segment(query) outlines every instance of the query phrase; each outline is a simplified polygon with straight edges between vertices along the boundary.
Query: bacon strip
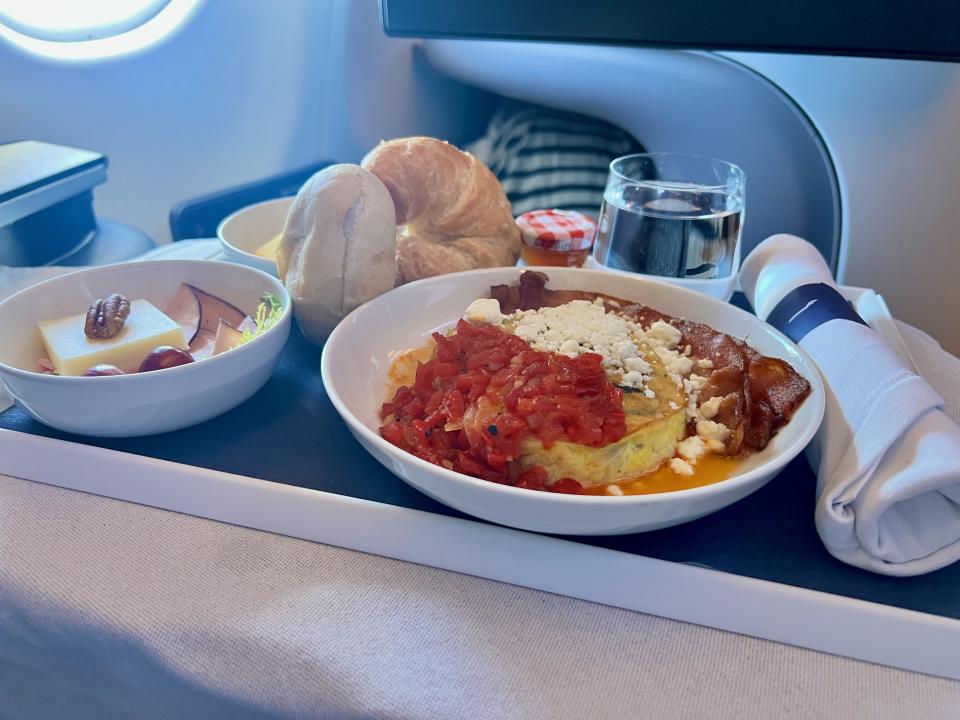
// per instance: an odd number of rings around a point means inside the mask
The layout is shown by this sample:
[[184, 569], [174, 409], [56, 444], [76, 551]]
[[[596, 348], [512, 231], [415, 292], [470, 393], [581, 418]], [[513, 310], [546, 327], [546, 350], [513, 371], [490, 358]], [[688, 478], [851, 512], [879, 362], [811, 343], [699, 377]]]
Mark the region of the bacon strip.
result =
[[[788, 422], [810, 391], [809, 382], [801, 376], [786, 362], [781, 359], [763, 356], [744, 342], [714, 329], [702, 323], [669, 318], [665, 320], [679, 329], [682, 335], [681, 344], [690, 344], [692, 357], [710, 359], [714, 366], [700, 397], [702, 402], [716, 396], [724, 397], [716, 421], [727, 425], [733, 432], [726, 448], [731, 455], [743, 450], [754, 451], [763, 449], [781, 427]], [[627, 315], [634, 315], [631, 307], [624, 310]]]
[[[616, 300], [605, 295], [583, 291], [563, 290], [552, 290], [544, 287], [549, 279], [546, 274], [536, 271], [526, 271], [521, 275], [518, 286], [499, 285], [491, 286], [491, 298], [498, 300], [503, 313], [510, 314], [519, 310], [534, 310], [546, 307], [556, 307], [572, 300], [583, 299], [591, 301], [598, 297], [611, 300]], [[625, 304], [630, 304], [621, 300], [617, 310]]]
[[548, 277], [540, 272], [528, 271], [523, 273], [517, 286], [500, 285], [491, 287], [491, 297], [498, 300], [503, 313], [557, 306], [575, 299], [603, 299], [608, 310], [622, 312], [646, 328], [658, 320], [670, 323], [682, 331], [681, 345], [691, 345], [691, 355], [695, 360], [708, 359], [713, 363], [713, 368], [700, 395], [701, 402], [717, 396], [723, 398], [715, 420], [730, 428], [731, 434], [727, 442], [727, 454], [734, 455], [763, 450], [781, 427], [787, 423], [810, 392], [810, 383], [784, 361], [762, 355], [744, 342], [701, 323], [677, 319], [649, 307], [599, 293], [546, 289]]

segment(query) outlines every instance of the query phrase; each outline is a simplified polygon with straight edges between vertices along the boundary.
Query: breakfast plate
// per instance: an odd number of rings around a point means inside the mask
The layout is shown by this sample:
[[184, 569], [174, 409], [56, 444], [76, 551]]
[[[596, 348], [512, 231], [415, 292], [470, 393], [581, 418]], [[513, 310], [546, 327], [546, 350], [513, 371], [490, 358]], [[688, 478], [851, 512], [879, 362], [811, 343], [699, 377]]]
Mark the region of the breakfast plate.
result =
[[380, 406], [388, 399], [388, 373], [399, 351], [421, 347], [437, 329], [449, 328], [473, 301], [488, 296], [493, 285], [518, 283], [523, 268], [497, 268], [435, 277], [402, 286], [358, 308], [332, 332], [323, 350], [322, 375], [330, 400], [364, 448], [393, 473], [426, 494], [461, 511], [497, 523], [534, 531], [569, 534], [618, 534], [652, 530], [692, 520], [725, 507], [757, 490], [803, 450], [818, 428], [824, 412], [824, 394], [817, 371], [807, 356], [783, 335], [747, 312], [680, 287], [644, 278], [582, 269], [540, 268], [549, 275], [549, 288], [598, 292], [648, 305], [673, 316], [699, 321], [738, 338], [747, 338], [750, 346], [767, 356], [784, 360], [809, 383], [810, 393], [790, 420], [763, 449], [741, 459], [735, 473], [720, 482], [669, 492], [628, 496], [592, 496], [533, 491], [507, 484], [489, 482], [434, 464], [401, 449], [381, 436]]

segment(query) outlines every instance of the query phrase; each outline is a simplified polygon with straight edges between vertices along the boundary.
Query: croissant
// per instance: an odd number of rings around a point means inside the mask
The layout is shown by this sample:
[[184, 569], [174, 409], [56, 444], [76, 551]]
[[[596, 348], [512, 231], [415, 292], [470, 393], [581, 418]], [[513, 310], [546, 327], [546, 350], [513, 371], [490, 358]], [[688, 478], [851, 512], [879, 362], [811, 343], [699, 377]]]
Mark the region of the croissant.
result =
[[520, 234], [513, 217], [510, 204], [498, 180], [486, 166], [471, 155], [443, 141], [427, 137], [413, 137], [382, 142], [362, 159], [362, 166], [378, 177], [388, 189], [396, 209], [397, 235], [397, 269], [400, 283], [440, 274], [485, 267], [508, 266], [516, 263], [520, 250]]

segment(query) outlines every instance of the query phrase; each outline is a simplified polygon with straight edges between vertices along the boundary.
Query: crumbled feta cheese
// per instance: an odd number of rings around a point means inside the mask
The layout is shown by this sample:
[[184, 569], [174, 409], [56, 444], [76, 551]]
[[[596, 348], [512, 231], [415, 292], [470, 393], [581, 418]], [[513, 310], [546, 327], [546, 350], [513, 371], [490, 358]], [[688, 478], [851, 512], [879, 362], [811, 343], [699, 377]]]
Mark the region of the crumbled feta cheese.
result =
[[558, 350], [560, 353], [577, 355], [581, 351], [581, 347], [576, 339], [568, 339], [560, 343]]
[[479, 298], [471, 303], [465, 311], [463, 317], [468, 321], [475, 324], [500, 324], [504, 318], [498, 300], [491, 298]]
[[677, 359], [681, 357], [676, 351], [669, 349], [662, 345], [653, 344], [653, 348], [656, 353], [663, 364], [668, 376], [676, 383], [678, 387], [682, 387], [682, 374], [678, 371], [682, 369], [677, 363]]
[[676, 447], [677, 452], [681, 457], [689, 462], [694, 463], [701, 457], [707, 453], [707, 447], [704, 441], [698, 436], [691, 436], [679, 442]]
[[651, 325], [646, 332], [647, 337], [668, 349], [675, 349], [681, 340], [682, 335], [679, 329], [663, 321], [659, 320]]
[[704, 440], [708, 440], [712, 439], [722, 443], [726, 441], [730, 435], [730, 430], [724, 424], [709, 420], [699, 420], [696, 424], [697, 435]]
[[702, 369], [712, 369], [714, 366], [712, 360], [704, 358], [697, 361], [697, 366]]
[[706, 447], [708, 451], [717, 454], [723, 454], [726, 450], [724, 443], [712, 438], [705, 441]]
[[723, 399], [721, 396], [715, 396], [702, 402], [699, 407], [700, 415], [707, 420], [711, 420], [717, 415], [721, 403]]
[[670, 400], [669, 405], [670, 409], [675, 411], [679, 409], [681, 407], [675, 402]]
[[684, 376], [689, 375], [693, 368], [693, 361], [688, 357], [681, 354], [670, 360], [668, 364], [669, 371], [673, 372], [679, 375]]
[[628, 337], [615, 343], [612, 349], [615, 358], [621, 361], [628, 359], [626, 358], [636, 357], [638, 352], [636, 345], [632, 338]]
[[686, 410], [687, 418], [693, 420], [699, 417], [698, 401], [700, 393], [707, 381], [706, 377], [691, 373], [688, 378], [683, 379], [682, 384], [683, 389], [686, 394], [688, 399]]
[[690, 476], [694, 474], [694, 469], [689, 463], [684, 460], [678, 458], [674, 458], [669, 461], [669, 466], [672, 471], [677, 474], [680, 475]]
[[607, 313], [602, 303], [575, 300], [557, 307], [547, 307], [536, 310], [520, 311], [511, 317], [516, 322], [514, 333], [531, 344], [534, 349], [561, 353], [574, 357], [585, 352], [598, 353], [603, 359], [603, 365], [606, 371], [620, 376], [619, 384], [640, 390], [646, 390], [646, 384], [651, 378], [652, 371], [636, 342], [645, 336], [641, 327], [626, 317], [613, 313]]
[[636, 371], [645, 374], [650, 374], [652, 371], [651, 367], [644, 357], [640, 356], [628, 357], [623, 362], [625, 368], [629, 371]]
[[607, 494], [611, 495], [620, 496], [624, 495], [624, 491], [617, 485], [611, 484], [606, 487]]

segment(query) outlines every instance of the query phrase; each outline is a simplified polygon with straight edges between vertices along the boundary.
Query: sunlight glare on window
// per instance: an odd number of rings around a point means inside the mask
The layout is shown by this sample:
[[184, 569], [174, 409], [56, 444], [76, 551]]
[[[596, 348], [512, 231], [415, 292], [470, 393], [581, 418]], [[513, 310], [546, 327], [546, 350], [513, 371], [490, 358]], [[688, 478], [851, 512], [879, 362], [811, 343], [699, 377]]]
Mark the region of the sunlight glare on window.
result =
[[28, 51], [53, 58], [79, 60], [101, 58], [128, 53], [144, 48], [171, 33], [192, 11], [199, 0], [0, 0], [0, 36]]

